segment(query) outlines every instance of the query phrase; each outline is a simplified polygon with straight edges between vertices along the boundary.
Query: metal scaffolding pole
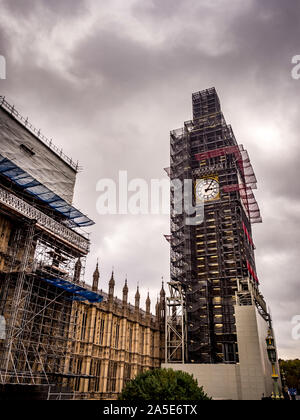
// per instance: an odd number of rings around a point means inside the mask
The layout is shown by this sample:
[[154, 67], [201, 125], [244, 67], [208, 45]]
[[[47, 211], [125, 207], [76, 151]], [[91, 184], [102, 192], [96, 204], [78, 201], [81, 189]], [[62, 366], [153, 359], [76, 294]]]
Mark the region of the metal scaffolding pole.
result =
[[185, 362], [185, 348], [186, 342], [185, 335], [185, 310], [182, 284], [178, 281], [171, 281], [168, 283], [169, 289], [169, 295], [166, 299], [166, 306], [165, 329], [166, 332], [165, 337], [165, 363]]

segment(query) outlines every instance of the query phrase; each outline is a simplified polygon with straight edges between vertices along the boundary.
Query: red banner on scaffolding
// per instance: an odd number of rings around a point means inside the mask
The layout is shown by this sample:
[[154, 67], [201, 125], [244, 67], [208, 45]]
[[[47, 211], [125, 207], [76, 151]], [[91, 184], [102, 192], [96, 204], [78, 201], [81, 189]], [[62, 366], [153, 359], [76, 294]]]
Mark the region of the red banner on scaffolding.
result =
[[253, 192], [253, 189], [257, 188], [257, 181], [250, 160], [247, 150], [244, 149], [243, 145], [235, 145], [233, 146], [227, 146], [212, 150], [200, 153], [194, 155], [195, 159], [199, 161], [206, 159], [227, 155], [231, 154], [235, 156], [239, 168], [242, 175], [241, 183], [224, 186], [221, 189], [225, 192], [239, 191], [244, 208], [251, 223], [259, 223], [262, 221], [259, 208]]
[[224, 147], [205, 152], [194, 155], [197, 160], [199, 161], [203, 159], [207, 159], [216, 157], [228, 154], [235, 154], [237, 159], [238, 160], [242, 160], [242, 157], [238, 146], [228, 146]]
[[252, 246], [254, 249], [254, 244], [252, 238], [247, 229], [243, 221], [242, 224], [243, 230], [245, 234], [248, 241]]
[[248, 272], [250, 276], [253, 279], [259, 284], [259, 281], [257, 276], [251, 265], [247, 259], [247, 266]]

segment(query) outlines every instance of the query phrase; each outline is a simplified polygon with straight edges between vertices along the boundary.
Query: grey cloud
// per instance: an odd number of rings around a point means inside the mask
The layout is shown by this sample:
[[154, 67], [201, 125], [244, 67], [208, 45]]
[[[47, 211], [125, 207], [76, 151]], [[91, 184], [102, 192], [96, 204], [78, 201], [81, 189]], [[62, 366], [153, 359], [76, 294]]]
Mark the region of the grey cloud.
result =
[[86, 10], [86, 0], [42, 0], [38, 1], [34, 0], [2, 0], [2, 5], [8, 9], [12, 14], [17, 14], [19, 18], [25, 18], [30, 15], [34, 15], [38, 10], [42, 16], [47, 10], [64, 17], [67, 18], [75, 14], [76, 15]]
[[[76, 44], [66, 59], [64, 73], [50, 66], [46, 59], [41, 63], [33, 45], [25, 41], [18, 60], [8, 56], [11, 67], [8, 79], [0, 85], [2, 91], [18, 105], [38, 125], [73, 157], [79, 158], [85, 169], [78, 177], [75, 199], [76, 204], [98, 223], [92, 230], [92, 247], [87, 267], [87, 280], [90, 281], [96, 258], [100, 257], [101, 283], [106, 289], [112, 266], [115, 266], [117, 292], [120, 296], [126, 272], [133, 296], [138, 280], [145, 296], [148, 287], [153, 301], [160, 288], [160, 275], [168, 276], [169, 258], [168, 245], [161, 236], [169, 230], [168, 216], [99, 216], [96, 211], [96, 181], [102, 177], [116, 177], [119, 169], [129, 169], [129, 177], [158, 178], [163, 176], [163, 167], [168, 166], [169, 156], [168, 131], [181, 126], [183, 121], [191, 117], [191, 92], [212, 86], [217, 88], [227, 121], [232, 124], [237, 138], [248, 149], [258, 180], [259, 189], [256, 194], [262, 208], [264, 223], [253, 228], [256, 246], [257, 268], [261, 283], [261, 289], [272, 309], [277, 339], [283, 357], [300, 351], [300, 342], [291, 340], [291, 319], [299, 310], [299, 215], [300, 193], [298, 180], [300, 151], [297, 136], [300, 128], [298, 115], [300, 82], [291, 79], [291, 56], [300, 53], [299, 3], [295, 1], [284, 2], [277, 0], [234, 2], [230, 13], [226, 2], [172, 1], [138, 2], [130, 12], [148, 32], [151, 42], [146, 42], [125, 29], [123, 15], [119, 11], [119, 20], [108, 29], [99, 22]], [[48, 12], [44, 35], [57, 24], [57, 14], [67, 21], [71, 16], [77, 24], [81, 21], [85, 2], [50, 2], [31, 9], [32, 31], [44, 29], [34, 24], [45, 19], [43, 12]], [[285, 153], [263, 153], [256, 141], [254, 123], [263, 128], [267, 121], [276, 122], [280, 129], [286, 148]], [[24, 2], [4, 1], [9, 18], [20, 20], [26, 13]], [[15, 43], [14, 33], [3, 32], [0, 20], [0, 47], [9, 53], [9, 46]], [[109, 4], [99, 4], [99, 8], [109, 11]], [[158, 31], [162, 33], [161, 40], [153, 42]], [[30, 29], [24, 25], [24, 39]], [[49, 64], [54, 52], [48, 51]]]
[[[125, 93], [130, 93], [130, 89], [141, 88], [143, 85], [148, 87], [155, 73], [157, 75], [157, 62], [155, 56], [155, 52], [147, 48], [142, 44], [127, 37], [121, 34], [120, 28], [115, 27], [114, 31], [100, 30], [94, 32], [91, 36], [80, 43], [73, 55], [73, 72], [79, 77], [83, 76], [92, 83], [97, 78], [103, 77], [105, 85], [99, 90], [111, 88], [111, 95], [121, 95]], [[126, 98], [119, 97], [121, 101]], [[110, 93], [106, 91], [107, 96]]]
[[9, 51], [10, 44], [10, 40], [9, 35], [0, 25], [0, 54], [3, 55], [7, 56]]
[[134, 16], [141, 18], [164, 19], [169, 19], [176, 15], [180, 14], [182, 8], [186, 7], [181, 0], [164, 0], [163, 2], [158, 0], [150, 0], [147, 2], [139, 2], [134, 6], [132, 11]]
[[7, 8], [11, 13], [26, 17], [30, 14], [35, 12], [37, 4], [38, 3], [34, 0], [21, 1], [19, 0], [2, 0], [2, 7]]

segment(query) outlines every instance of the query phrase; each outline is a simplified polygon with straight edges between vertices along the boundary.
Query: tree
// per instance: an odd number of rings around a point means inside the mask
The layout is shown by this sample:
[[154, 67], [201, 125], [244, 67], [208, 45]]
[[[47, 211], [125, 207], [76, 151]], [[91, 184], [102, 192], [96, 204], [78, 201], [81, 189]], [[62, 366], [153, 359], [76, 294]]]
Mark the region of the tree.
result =
[[192, 375], [181, 371], [175, 371], [172, 369], [157, 369], [146, 371], [140, 374], [126, 385], [119, 398], [121, 400], [133, 400], [137, 401], [150, 400], [172, 401], [181, 400], [210, 400], [203, 390], [203, 388], [198, 386], [197, 380], [194, 379]]
[[279, 360], [279, 361], [281, 372], [284, 372], [286, 380], [286, 383], [289, 388], [296, 388], [299, 394], [300, 392], [300, 362], [299, 358], [294, 360]]

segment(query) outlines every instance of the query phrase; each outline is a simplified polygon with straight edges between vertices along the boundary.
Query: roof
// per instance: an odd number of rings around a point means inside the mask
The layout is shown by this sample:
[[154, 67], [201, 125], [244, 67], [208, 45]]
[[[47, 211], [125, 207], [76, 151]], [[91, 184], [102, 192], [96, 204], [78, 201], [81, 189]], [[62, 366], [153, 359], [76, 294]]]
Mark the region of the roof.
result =
[[56, 155], [66, 163], [76, 172], [78, 171], [78, 163], [75, 162], [63, 152], [63, 150], [54, 145], [53, 141], [42, 134], [40, 130], [39, 130], [30, 123], [26, 117], [26, 119], [18, 112], [16, 108], [8, 103], [5, 99], [5, 97], [0, 95], [0, 107], [10, 114], [13, 118], [23, 125], [23, 127], [37, 138], [56, 154]]
[[64, 200], [29, 174], [24, 170], [19, 167], [13, 162], [0, 154], [0, 173], [7, 177], [24, 190], [33, 196], [48, 204], [53, 209], [68, 219], [72, 227], [83, 227], [92, 225], [95, 223], [85, 215]]

